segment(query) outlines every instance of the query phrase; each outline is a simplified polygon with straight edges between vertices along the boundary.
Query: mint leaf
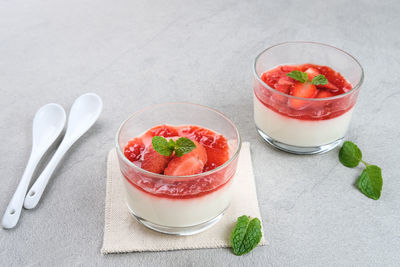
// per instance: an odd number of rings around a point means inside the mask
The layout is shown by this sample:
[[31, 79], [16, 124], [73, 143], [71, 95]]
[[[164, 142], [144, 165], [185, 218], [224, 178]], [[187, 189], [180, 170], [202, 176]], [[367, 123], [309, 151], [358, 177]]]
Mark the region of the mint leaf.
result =
[[[152, 139], [152, 144], [155, 151], [162, 155], [166, 156], [170, 156], [174, 150], [174, 146], [172, 146], [172, 143], [167, 141], [164, 137], [158, 136], [154, 136]], [[171, 138], [172, 142], [174, 143], [174, 142]]]
[[196, 148], [196, 147], [195, 143], [191, 140], [187, 138], [183, 137], [182, 137], [175, 141], [175, 154], [178, 158], [179, 157], [190, 152]]
[[170, 139], [168, 143], [168, 147], [173, 151], [175, 148], [175, 143], [173, 139]]
[[154, 150], [160, 154], [166, 156], [170, 156], [175, 150], [175, 154], [178, 158], [179, 157], [190, 152], [194, 149], [196, 148], [196, 147], [195, 143], [191, 140], [185, 137], [183, 137], [179, 138], [176, 142], [172, 139], [168, 140], [163, 137], [159, 136], [154, 136], [152, 139], [152, 143]]
[[361, 175], [358, 179], [357, 182], [357, 186], [363, 194], [372, 199], [377, 200], [380, 198], [383, 182], [381, 171], [381, 170], [378, 166], [374, 165], [368, 165]]
[[351, 168], [357, 167], [359, 163], [362, 159], [362, 153], [360, 149], [354, 143], [349, 141], [345, 141], [342, 146], [339, 152], [339, 161], [345, 166]]
[[292, 71], [291, 72], [286, 74], [286, 76], [290, 77], [302, 83], [310, 81], [309, 80], [307, 73], [296, 70]]
[[241, 246], [244, 238], [246, 234], [247, 228], [250, 221], [249, 217], [245, 215], [239, 217], [233, 230], [230, 237], [230, 241], [233, 251], [234, 255], [241, 255], [240, 252]]
[[377, 200], [380, 198], [383, 182], [381, 170], [378, 166], [369, 164], [362, 159], [362, 153], [360, 149], [354, 143], [349, 141], [345, 141], [342, 146], [339, 152], [339, 159], [342, 164], [347, 167], [353, 168], [358, 166], [361, 161], [366, 167], [358, 179], [356, 183], [357, 186], [363, 194], [372, 199]]
[[324, 85], [328, 84], [328, 82], [327, 78], [323, 75], [320, 75], [322, 74], [316, 76], [312, 79], [311, 83], [315, 85]]
[[255, 218], [251, 220], [248, 216], [244, 215], [237, 219], [237, 222], [233, 230], [231, 235], [230, 240], [234, 254], [238, 256], [248, 253], [257, 246], [260, 241], [262, 236], [261, 227], [261, 223], [259, 219]]

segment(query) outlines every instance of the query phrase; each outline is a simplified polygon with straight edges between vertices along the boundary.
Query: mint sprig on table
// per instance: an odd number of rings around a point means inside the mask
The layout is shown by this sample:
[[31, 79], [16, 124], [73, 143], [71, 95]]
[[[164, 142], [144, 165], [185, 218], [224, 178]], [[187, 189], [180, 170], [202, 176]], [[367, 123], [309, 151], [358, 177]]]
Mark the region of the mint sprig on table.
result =
[[[302, 72], [297, 70], [295, 70], [288, 73], [287, 72], [286, 76], [290, 77], [302, 83], [310, 82], [309, 79], [308, 75], [306, 72]], [[311, 80], [311, 84], [316, 85], [324, 85], [328, 84], [328, 80], [327, 79], [324, 75], [320, 74], [316, 76]]]
[[230, 237], [230, 240], [233, 251], [234, 254], [238, 256], [248, 253], [256, 247], [260, 241], [262, 236], [261, 227], [261, 223], [258, 218], [254, 218], [250, 220], [250, 217], [244, 215], [239, 217], [233, 230]]
[[196, 147], [195, 143], [191, 140], [185, 137], [181, 137], [175, 141], [171, 139], [169, 141], [163, 137], [159, 136], [154, 136], [152, 139], [152, 144], [155, 151], [162, 155], [166, 156], [170, 156], [175, 150], [175, 156], [179, 157], [190, 152], [196, 148]]
[[357, 186], [363, 194], [372, 199], [376, 200], [380, 199], [383, 182], [381, 171], [381, 168], [375, 165], [372, 165], [362, 160], [362, 153], [358, 146], [352, 142], [348, 141], [345, 141], [342, 146], [339, 152], [339, 161], [345, 166], [351, 168], [357, 167], [361, 161], [366, 167], [358, 179], [356, 184]]

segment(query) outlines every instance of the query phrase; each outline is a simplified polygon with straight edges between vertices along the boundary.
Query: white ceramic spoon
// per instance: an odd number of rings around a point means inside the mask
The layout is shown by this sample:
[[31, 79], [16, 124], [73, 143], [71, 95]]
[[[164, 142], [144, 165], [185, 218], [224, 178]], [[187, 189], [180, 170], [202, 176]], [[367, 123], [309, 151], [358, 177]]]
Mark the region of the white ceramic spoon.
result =
[[30, 157], [20, 182], [8, 206], [2, 219], [2, 226], [7, 229], [13, 228], [18, 222], [26, 193], [34, 171], [41, 158], [48, 149], [60, 135], [65, 126], [66, 118], [66, 114], [63, 108], [57, 104], [52, 103], [44, 106], [36, 112], [33, 122], [33, 143]]
[[102, 101], [100, 97], [93, 93], [87, 93], [77, 98], [73, 104], [69, 115], [66, 133], [59, 147], [46, 167], [30, 189], [25, 198], [24, 207], [27, 209], [35, 208], [39, 201], [56, 167], [70, 147], [86, 132], [88, 131], [98, 118], [102, 109]]

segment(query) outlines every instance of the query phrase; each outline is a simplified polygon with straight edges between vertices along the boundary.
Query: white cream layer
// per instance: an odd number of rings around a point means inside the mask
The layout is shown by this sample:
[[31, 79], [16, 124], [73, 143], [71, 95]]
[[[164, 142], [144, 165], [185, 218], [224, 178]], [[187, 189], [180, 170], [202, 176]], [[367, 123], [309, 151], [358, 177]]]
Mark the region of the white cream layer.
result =
[[122, 177], [123, 183], [126, 190], [126, 201], [130, 209], [138, 216], [148, 221], [162, 226], [177, 227], [184, 227], [197, 225], [208, 221], [216, 217], [224, 211], [229, 206], [231, 198], [231, 190], [233, 179], [232, 179], [220, 189], [208, 194], [196, 198], [184, 199], [177, 199], [165, 198], [153, 196], [138, 189], [127, 181], [124, 177]]
[[254, 118], [256, 126], [262, 131], [270, 137], [280, 142], [290, 145], [304, 147], [309, 147], [325, 145], [344, 137], [348, 128], [351, 119], [353, 108], [341, 115], [332, 119], [311, 121], [290, 118], [286, 116], [281, 115], [265, 106], [255, 95], [254, 97]]

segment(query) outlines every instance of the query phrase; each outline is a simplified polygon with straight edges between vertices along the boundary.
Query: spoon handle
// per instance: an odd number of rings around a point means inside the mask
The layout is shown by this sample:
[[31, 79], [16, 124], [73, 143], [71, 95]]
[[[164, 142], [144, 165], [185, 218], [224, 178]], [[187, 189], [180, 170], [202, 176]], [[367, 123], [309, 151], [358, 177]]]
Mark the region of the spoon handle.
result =
[[61, 160], [70, 147], [72, 146], [73, 142], [65, 142], [65, 137], [64, 139], [46, 167], [42, 172], [30, 189], [27, 194], [25, 198], [24, 204], [24, 208], [28, 209], [32, 209], [36, 207], [41, 198], [44, 191], [54, 171]]
[[35, 169], [42, 155], [37, 155], [32, 151], [26, 167], [16, 190], [10, 201], [8, 206], [3, 216], [2, 221], [2, 226], [7, 229], [11, 229], [18, 223], [24, 201], [25, 196], [31, 179]]

